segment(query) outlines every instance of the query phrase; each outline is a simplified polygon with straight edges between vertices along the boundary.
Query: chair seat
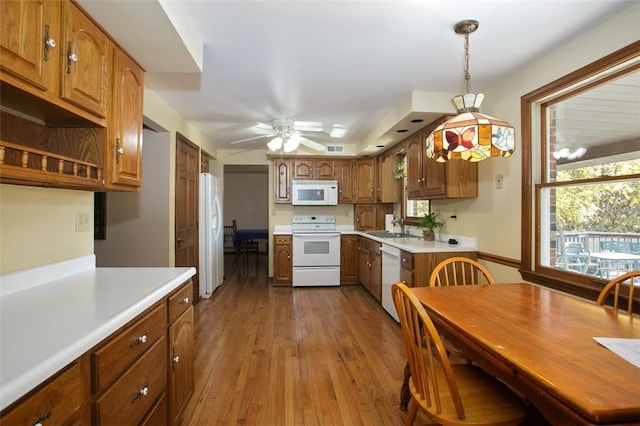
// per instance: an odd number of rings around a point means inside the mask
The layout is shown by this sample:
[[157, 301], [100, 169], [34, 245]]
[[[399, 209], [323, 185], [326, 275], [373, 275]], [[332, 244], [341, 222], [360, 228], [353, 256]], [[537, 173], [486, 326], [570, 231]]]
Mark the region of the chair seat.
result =
[[437, 367], [436, 372], [440, 384], [441, 412], [437, 413], [434, 406], [428, 406], [424, 401], [417, 397], [417, 391], [411, 378], [409, 385], [411, 393], [415, 400], [428, 414], [431, 420], [447, 425], [515, 425], [525, 420], [527, 413], [527, 408], [517, 396], [505, 385], [476, 366], [469, 364], [451, 364], [456, 383], [458, 387], [461, 398], [464, 402], [465, 419], [459, 419], [442, 369]]

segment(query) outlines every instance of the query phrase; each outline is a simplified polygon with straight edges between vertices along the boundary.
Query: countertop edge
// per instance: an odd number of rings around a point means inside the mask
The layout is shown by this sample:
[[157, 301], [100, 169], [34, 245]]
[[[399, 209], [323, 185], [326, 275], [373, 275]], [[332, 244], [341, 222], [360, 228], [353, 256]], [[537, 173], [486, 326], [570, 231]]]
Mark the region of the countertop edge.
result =
[[67, 346], [65, 350], [55, 353], [44, 363], [37, 365], [20, 375], [10, 382], [3, 384], [0, 390], [0, 410], [3, 410], [24, 396], [71, 363], [123, 326], [150, 307], [168, 295], [175, 289], [196, 274], [195, 268], [178, 268], [187, 269], [155, 290], [106, 321], [91, 333], [81, 337], [72, 345]]

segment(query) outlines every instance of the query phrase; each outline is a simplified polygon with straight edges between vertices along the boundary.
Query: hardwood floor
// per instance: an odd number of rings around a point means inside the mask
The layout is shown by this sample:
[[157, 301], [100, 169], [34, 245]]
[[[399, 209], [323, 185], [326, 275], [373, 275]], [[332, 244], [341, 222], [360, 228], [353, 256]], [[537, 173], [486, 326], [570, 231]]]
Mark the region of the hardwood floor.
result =
[[[406, 414], [399, 407], [399, 391], [406, 359], [399, 326], [361, 286], [345, 286], [337, 288], [276, 288], [267, 283], [266, 255], [262, 254], [258, 269], [252, 257], [241, 274], [230, 273], [229, 277], [210, 299], [196, 304], [195, 347], [195, 390], [183, 417], [183, 425], [402, 425]], [[225, 272], [231, 272], [231, 256], [227, 255]], [[429, 424], [420, 414], [415, 425]]]

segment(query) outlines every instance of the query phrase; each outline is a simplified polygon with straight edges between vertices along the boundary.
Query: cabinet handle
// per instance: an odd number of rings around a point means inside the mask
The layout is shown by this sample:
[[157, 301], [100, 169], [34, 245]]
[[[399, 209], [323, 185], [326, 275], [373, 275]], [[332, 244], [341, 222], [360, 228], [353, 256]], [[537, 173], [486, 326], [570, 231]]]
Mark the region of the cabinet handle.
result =
[[34, 426], [44, 426], [44, 421], [50, 417], [51, 415], [51, 411], [49, 410], [40, 417], [33, 425]]
[[403, 258], [402, 257], [402, 262], [407, 262], [407, 259]]
[[136, 393], [132, 398], [131, 403], [133, 403], [137, 401], [141, 396], [145, 396], [148, 395], [149, 392], [148, 383], [146, 383], [142, 385], [142, 386]]
[[45, 42], [43, 47], [44, 51], [44, 61], [48, 61], [49, 52], [49, 48], [55, 48], [56, 44], [55, 40], [49, 37], [49, 25], [45, 25], [44, 30], [44, 40]]
[[77, 62], [78, 58], [76, 54], [72, 52], [72, 43], [70, 40], [67, 45], [67, 74], [71, 74], [71, 66], [72, 62]]
[[401, 281], [401, 282], [406, 285], [406, 281], [404, 280]]
[[287, 256], [287, 259], [291, 259], [291, 256]]
[[135, 346], [141, 343], [146, 343], [148, 339], [146, 333], [135, 338], [131, 345], [129, 346], [131, 347]]
[[179, 304], [188, 304], [189, 302], [189, 297], [185, 297], [182, 299], [180, 299]]
[[172, 359], [174, 364], [179, 362], [179, 357], [178, 355], [174, 355]]
[[121, 139], [119, 137], [117, 138], [116, 139], [116, 163], [119, 163], [119, 159], [121, 155], [123, 155], [125, 151], [124, 149], [120, 144]]

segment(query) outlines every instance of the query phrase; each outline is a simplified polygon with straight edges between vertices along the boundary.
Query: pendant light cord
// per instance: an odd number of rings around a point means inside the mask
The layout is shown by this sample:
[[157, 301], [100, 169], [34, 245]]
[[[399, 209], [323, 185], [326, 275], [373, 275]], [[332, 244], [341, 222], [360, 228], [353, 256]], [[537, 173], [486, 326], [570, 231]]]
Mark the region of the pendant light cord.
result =
[[469, 34], [467, 31], [464, 35], [465, 40], [464, 47], [465, 53], [464, 57], [465, 61], [464, 74], [464, 93], [466, 94], [470, 92], [470, 83], [469, 60], [470, 57], [469, 52]]

